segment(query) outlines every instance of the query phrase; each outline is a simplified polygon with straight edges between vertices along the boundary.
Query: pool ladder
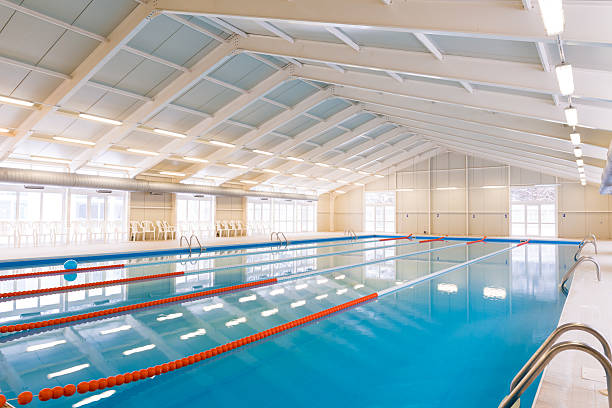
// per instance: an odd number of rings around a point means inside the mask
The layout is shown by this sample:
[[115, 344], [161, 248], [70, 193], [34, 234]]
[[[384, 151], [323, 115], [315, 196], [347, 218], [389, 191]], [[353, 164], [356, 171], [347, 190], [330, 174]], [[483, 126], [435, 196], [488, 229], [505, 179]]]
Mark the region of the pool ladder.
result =
[[[283, 232], [272, 232], [270, 236], [270, 240], [272, 241], [274, 240], [274, 236], [276, 236], [276, 240], [279, 241], [279, 245], [281, 246], [283, 245], [288, 246], [288, 240]], [[282, 235], [282, 240], [281, 238]]]
[[190, 258], [192, 256], [193, 240], [195, 239], [199, 247], [200, 252], [200, 256], [204, 250], [204, 249], [201, 244], [199, 238], [194, 234], [192, 234], [189, 239], [184, 235], [181, 236], [180, 241], [180, 246], [182, 247], [183, 240], [186, 242], [189, 250], [189, 254]]
[[568, 290], [565, 285], [579, 264], [586, 261], [592, 262], [596, 268], [596, 273], [598, 281], [601, 281], [601, 277], [600, 266], [598, 262], [593, 257], [587, 256], [581, 256], [564, 275], [561, 282], [559, 286], [560, 290], [566, 295], [568, 294]]
[[[564, 351], [571, 350], [575, 350], [584, 352], [594, 357], [603, 366], [606, 376], [606, 384], [608, 392], [612, 389], [612, 353], [608, 342], [598, 331], [586, 325], [579, 323], [567, 323], [554, 330], [516, 375], [511, 383], [510, 392], [499, 404], [498, 408], [508, 408], [515, 407], [521, 396], [531, 384], [539, 375], [555, 356]], [[566, 341], [554, 344], [555, 340], [564, 333], [572, 330], [587, 332], [594, 336], [601, 344], [603, 348], [604, 354], [601, 353], [585, 343], [573, 341]], [[612, 398], [608, 397], [608, 407], [612, 408]]]
[[353, 230], [349, 228], [344, 230], [344, 235], [346, 235], [350, 236], [352, 240], [357, 240], [358, 238], [356, 234]]
[[581, 241], [577, 250], [574, 256], [574, 260], [577, 262], [581, 254], [581, 252], [588, 243], [592, 244], [596, 255], [598, 254], [597, 241], [596, 237], [594, 234], [590, 234], [590, 235]]

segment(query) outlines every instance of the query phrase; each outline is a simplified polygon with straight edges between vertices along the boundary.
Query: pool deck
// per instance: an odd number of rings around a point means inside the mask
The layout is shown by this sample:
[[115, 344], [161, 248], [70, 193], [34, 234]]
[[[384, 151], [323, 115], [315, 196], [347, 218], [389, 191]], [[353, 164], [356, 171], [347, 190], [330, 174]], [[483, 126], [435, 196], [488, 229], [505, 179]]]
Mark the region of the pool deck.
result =
[[[608, 399], [602, 392], [606, 387], [604, 371], [594, 358], [578, 351], [566, 351], [554, 358], [545, 370], [533, 408], [601, 408], [608, 407]], [[558, 325], [571, 322], [587, 324], [597, 330], [610, 342], [612, 338], [612, 320], [610, 316], [612, 309], [612, 241], [598, 241], [599, 254], [595, 255], [591, 244], [586, 246], [581, 255], [593, 255], [601, 265], [602, 281], [597, 282], [594, 264], [584, 262], [577, 269]], [[573, 331], [563, 335], [556, 341], [582, 341], [600, 351], [602, 346], [588, 333]]]

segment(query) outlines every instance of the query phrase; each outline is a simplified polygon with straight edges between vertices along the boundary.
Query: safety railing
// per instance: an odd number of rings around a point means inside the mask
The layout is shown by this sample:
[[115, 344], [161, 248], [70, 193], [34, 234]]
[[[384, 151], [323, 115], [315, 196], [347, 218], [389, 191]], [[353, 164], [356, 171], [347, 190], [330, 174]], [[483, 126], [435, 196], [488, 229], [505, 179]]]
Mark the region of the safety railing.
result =
[[[608, 393], [612, 387], [612, 365], [609, 359], [601, 353], [593, 348], [583, 343], [571, 341], [566, 341], [555, 344], [549, 348], [532, 364], [530, 369], [527, 371], [510, 392], [499, 404], [498, 408], [509, 408], [513, 407], [520, 397], [528, 388], [555, 356], [564, 351], [571, 350], [575, 350], [584, 352], [595, 358], [603, 366], [606, 376], [606, 382]], [[608, 396], [608, 407], [612, 408], [612, 399]]]
[[546, 351], [550, 349], [558, 338], [565, 333], [571, 331], [582, 331], [590, 334], [598, 340], [602, 346], [605, 356], [610, 360], [612, 360], [612, 352], [609, 344], [603, 335], [596, 330], [587, 325], [580, 323], [567, 323], [558, 327], [553, 331], [516, 375], [511, 383], [510, 390], [515, 389], [520, 382], [534, 365]]
[[355, 240], [359, 239], [358, 238], [356, 234], [353, 230], [349, 228], [344, 230], [344, 235], [347, 235], [351, 237], [351, 239]]
[[182, 246], [183, 248], [183, 241], [185, 241], [189, 250], [189, 257], [192, 257], [193, 243], [194, 238], [198, 245], [200, 252], [200, 256], [204, 250], [204, 249], [201, 244], [199, 238], [194, 234], [192, 234], [189, 239], [184, 235], [181, 236], [179, 244], [181, 248]]
[[567, 295], [568, 294], [568, 290], [565, 285], [579, 264], [583, 262], [588, 261], [594, 263], [596, 267], [596, 272], [598, 281], [601, 281], [601, 277], [600, 266], [598, 262], [592, 257], [588, 256], [581, 256], [572, 266], [565, 274], [562, 279], [559, 287], [562, 292]]
[[279, 245], [283, 245], [288, 246], [288, 240], [283, 232], [272, 232], [270, 235], [270, 240], [273, 241], [274, 241], [274, 237], [276, 236], [276, 240], [279, 241]]
[[[577, 250], [574, 256], [574, 260], [577, 261], [580, 256], [582, 251], [587, 244], [592, 244], [596, 255], [598, 254], [597, 241], [596, 237], [594, 234], [590, 234], [590, 235], [581, 241]], [[587, 239], [590, 238], [592, 239]]]

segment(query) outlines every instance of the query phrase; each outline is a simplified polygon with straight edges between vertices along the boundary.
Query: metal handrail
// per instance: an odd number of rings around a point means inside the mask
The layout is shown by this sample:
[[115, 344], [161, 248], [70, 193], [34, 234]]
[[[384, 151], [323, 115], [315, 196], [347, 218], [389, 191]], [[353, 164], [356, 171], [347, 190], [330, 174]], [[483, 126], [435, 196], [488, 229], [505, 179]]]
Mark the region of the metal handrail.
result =
[[192, 251], [190, 239], [188, 240], [186, 236], [184, 235], [182, 235], [180, 239], [180, 247], [182, 247], [182, 243], [183, 239], [184, 239], [188, 246], [190, 258], [192, 254]]
[[[564, 342], [558, 343], [553, 346], [542, 355], [510, 393], [499, 404], [498, 408], [508, 408], [512, 407], [523, 393], [556, 355], [564, 351], [571, 350], [583, 351], [592, 356], [602, 365], [606, 374], [606, 379], [608, 394], [612, 387], [612, 362], [598, 351], [584, 343], [567, 341], [569, 342]], [[612, 408], [612, 398], [608, 397], [608, 407]]]
[[273, 238], [276, 233], [277, 236], [277, 240], [278, 238], [278, 232], [271, 232], [270, 237], [270, 241], [273, 241]]
[[285, 246], [288, 246], [288, 241], [285, 234], [282, 232], [278, 232], [277, 235], [279, 238], [279, 242], [280, 240], [280, 235], [282, 235], [284, 242]]
[[197, 242], [199, 246], [200, 250], [200, 255], [202, 254], [203, 250], [203, 248], [198, 237], [194, 234], [192, 234], [189, 240], [190, 249], [192, 246], [192, 239], [196, 238], [195, 239]]
[[574, 260], [577, 261], [581, 253], [585, 246], [589, 243], [593, 245], [596, 256], [598, 254], [597, 241], [596, 237], [593, 233], [589, 236], [593, 239], [586, 239], [589, 237], [585, 237], [580, 243], [576, 252], [574, 256]]
[[588, 256], [581, 256], [576, 262], [565, 274], [562, 279], [562, 281], [559, 287], [562, 292], [567, 295], [568, 289], [564, 286], [569, 279], [571, 274], [572, 274], [579, 264], [585, 261], [589, 261], [595, 264], [596, 268], [596, 272], [598, 281], [601, 281], [601, 277], [600, 266], [596, 260], [592, 257]]
[[605, 356], [610, 360], [612, 360], [612, 352], [609, 344], [603, 335], [596, 330], [587, 325], [579, 323], [566, 323], [556, 328], [548, 337], [517, 374], [511, 382], [510, 390], [511, 392], [525, 376], [528, 371], [532, 368], [534, 364], [541, 356], [544, 353], [552, 347], [555, 340], [565, 333], [574, 330], [583, 331], [591, 334], [601, 343]]

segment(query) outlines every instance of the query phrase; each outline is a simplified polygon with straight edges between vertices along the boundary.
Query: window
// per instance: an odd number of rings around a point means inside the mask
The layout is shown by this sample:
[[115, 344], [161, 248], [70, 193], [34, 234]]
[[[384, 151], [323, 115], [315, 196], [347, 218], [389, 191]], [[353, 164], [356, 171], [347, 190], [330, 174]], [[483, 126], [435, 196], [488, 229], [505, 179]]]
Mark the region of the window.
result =
[[557, 233], [556, 200], [557, 193], [556, 186], [531, 186], [527, 187], [513, 187], [510, 191], [510, 197], [511, 201], [510, 206], [510, 232], [512, 236], [530, 236], [555, 237]]
[[396, 229], [395, 226], [395, 192], [365, 192], [365, 230], [372, 232], [383, 232], [394, 233]]
[[212, 231], [214, 221], [215, 201], [214, 196], [200, 195], [196, 196], [178, 194], [177, 197], [177, 221], [179, 225], [179, 229], [183, 232], [191, 231], [200, 233], [206, 231]]
[[265, 233], [270, 231], [295, 232], [312, 232], [316, 231], [316, 202], [310, 201], [260, 198], [248, 198], [247, 203], [247, 222], [249, 234], [258, 233]]

